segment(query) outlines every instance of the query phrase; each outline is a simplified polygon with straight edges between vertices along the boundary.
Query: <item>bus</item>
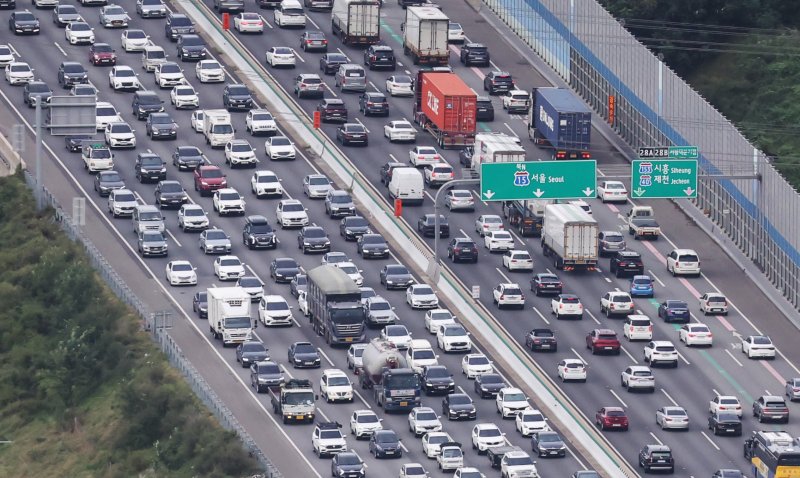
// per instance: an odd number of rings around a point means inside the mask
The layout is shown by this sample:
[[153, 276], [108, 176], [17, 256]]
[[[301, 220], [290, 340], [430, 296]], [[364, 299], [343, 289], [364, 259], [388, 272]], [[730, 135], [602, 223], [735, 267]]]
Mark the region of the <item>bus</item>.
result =
[[784, 431], [759, 431], [753, 433], [752, 437], [746, 440], [744, 446], [744, 456], [750, 461], [754, 478], [800, 478], [800, 447], [795, 439], [788, 433]]

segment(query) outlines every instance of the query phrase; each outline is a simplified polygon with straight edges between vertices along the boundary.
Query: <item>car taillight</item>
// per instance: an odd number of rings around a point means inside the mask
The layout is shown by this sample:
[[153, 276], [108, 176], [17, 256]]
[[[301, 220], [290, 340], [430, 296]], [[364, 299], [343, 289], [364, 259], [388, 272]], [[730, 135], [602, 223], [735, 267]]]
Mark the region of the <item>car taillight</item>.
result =
[[505, 297], [504, 294], [501, 294], [500, 298], [502, 301]]
[[309, 39], [308, 40], [307, 38], [306, 43], [309, 44], [313, 43], [313, 40]]
[[563, 304], [559, 304], [559, 309], [562, 309], [563, 308]]
[[652, 332], [653, 328], [653, 326], [651, 325], [648, 326], [648, 331], [651, 332]]
[[374, 104], [374, 103], [369, 101], [365, 104], [368, 106], [373, 106]]
[[591, 159], [591, 154], [588, 152], [582, 152], [581, 155], [581, 159]]
[[689, 337], [694, 337], [697, 335], [693, 333], [689, 333], [688, 336]]
[[555, 155], [556, 159], [564, 159], [567, 157], [566, 152], [562, 151], [558, 151]]

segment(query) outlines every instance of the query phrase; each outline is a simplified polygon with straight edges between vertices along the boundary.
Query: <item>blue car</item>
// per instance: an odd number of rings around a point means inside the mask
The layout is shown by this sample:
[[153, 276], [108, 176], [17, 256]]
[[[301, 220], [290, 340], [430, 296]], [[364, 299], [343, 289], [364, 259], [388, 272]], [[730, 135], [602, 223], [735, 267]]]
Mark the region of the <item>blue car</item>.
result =
[[677, 322], [688, 323], [690, 320], [690, 314], [688, 305], [685, 301], [679, 300], [666, 300], [659, 305], [658, 312], [658, 316], [662, 318], [666, 322]]
[[630, 282], [630, 295], [634, 297], [654, 297], [654, 287], [653, 280], [647, 275], [634, 275]]

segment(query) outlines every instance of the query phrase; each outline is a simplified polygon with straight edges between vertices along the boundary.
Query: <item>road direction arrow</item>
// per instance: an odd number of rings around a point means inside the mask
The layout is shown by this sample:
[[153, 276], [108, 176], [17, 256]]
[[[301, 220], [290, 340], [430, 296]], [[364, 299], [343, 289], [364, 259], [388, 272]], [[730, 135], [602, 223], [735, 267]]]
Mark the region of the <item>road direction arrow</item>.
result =
[[594, 190], [588, 187], [581, 191], [588, 197], [592, 197]]
[[490, 190], [483, 192], [483, 195], [487, 200], [491, 200], [495, 193]]

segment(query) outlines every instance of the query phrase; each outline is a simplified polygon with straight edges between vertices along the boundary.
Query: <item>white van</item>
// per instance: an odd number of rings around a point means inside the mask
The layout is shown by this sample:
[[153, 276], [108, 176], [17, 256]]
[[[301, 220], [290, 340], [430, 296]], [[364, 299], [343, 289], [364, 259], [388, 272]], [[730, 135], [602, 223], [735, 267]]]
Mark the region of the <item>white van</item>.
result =
[[162, 47], [154, 45], [147, 45], [142, 51], [142, 65], [146, 72], [152, 72], [156, 70], [157, 65], [165, 63], [167, 60], [167, 55]]
[[438, 365], [438, 356], [434, 351], [430, 342], [426, 339], [412, 339], [409, 347], [406, 353], [406, 357], [408, 364], [408, 366], [418, 373], [422, 373], [424, 366], [433, 365]]
[[283, 0], [274, 11], [274, 22], [280, 27], [305, 27], [306, 23], [306, 17], [302, 6], [298, 0]]
[[675, 249], [668, 254], [666, 261], [666, 268], [673, 276], [678, 275], [694, 275], [699, 277], [701, 273], [699, 257], [695, 251], [691, 249]]
[[160, 210], [155, 205], [139, 205], [134, 208], [132, 216], [133, 229], [136, 234], [140, 234], [146, 231], [152, 231], [165, 232], [165, 227], [163, 217]]
[[424, 180], [422, 172], [412, 167], [404, 167], [400, 168], [395, 168], [392, 173], [392, 177], [388, 186], [389, 194], [392, 199], [401, 199], [404, 204], [422, 204], [424, 197]]

